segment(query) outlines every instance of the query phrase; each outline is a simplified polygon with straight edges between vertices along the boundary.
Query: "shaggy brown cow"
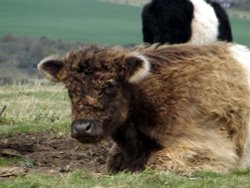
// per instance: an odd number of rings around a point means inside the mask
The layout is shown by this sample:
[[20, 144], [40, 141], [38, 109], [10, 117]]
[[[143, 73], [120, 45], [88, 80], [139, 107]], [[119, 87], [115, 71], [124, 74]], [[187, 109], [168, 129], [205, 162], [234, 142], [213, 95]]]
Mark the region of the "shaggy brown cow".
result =
[[38, 70], [50, 80], [64, 83], [68, 91], [72, 104], [72, 136], [83, 143], [97, 142], [105, 136], [111, 136], [115, 143], [111, 150], [108, 162], [108, 170], [112, 172], [142, 170], [147, 167], [165, 170], [173, 170], [179, 172], [192, 172], [198, 170], [205, 170], [219, 172], [226, 172], [232, 168], [245, 167], [250, 164], [249, 157], [250, 83], [250, 63], [250, 51], [243, 46], [219, 42], [205, 46], [194, 46], [190, 44], [177, 45], [149, 46], [142, 46], [131, 49], [125, 49], [117, 47], [108, 48], [93, 46], [73, 51], [64, 57], [54, 56], [47, 57], [39, 63]]

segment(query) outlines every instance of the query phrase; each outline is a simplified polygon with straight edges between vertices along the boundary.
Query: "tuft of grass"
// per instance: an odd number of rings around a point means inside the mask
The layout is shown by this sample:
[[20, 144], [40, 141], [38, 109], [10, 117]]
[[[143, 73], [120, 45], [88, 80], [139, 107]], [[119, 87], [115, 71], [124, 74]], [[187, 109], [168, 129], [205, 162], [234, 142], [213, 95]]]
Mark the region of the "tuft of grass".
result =
[[12, 165], [23, 167], [33, 168], [35, 166], [34, 161], [22, 158], [23, 157], [11, 157], [7, 158], [0, 158], [0, 167], [1, 167], [14, 166]]

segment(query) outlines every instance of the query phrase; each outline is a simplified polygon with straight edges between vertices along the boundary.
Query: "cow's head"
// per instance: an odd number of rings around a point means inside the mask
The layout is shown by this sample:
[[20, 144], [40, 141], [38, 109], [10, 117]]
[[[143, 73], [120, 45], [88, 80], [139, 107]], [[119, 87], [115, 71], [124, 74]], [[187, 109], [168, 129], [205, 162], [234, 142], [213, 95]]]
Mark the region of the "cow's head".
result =
[[103, 48], [95, 46], [91, 46], [85, 49], [76, 50], [71, 52], [64, 57], [56, 56], [50, 56], [42, 60], [38, 65], [39, 71], [48, 79], [52, 81], [65, 83], [72, 105], [72, 121], [71, 130], [72, 136], [81, 142], [85, 143], [90, 142], [96, 142], [106, 135], [110, 135], [115, 129], [125, 121], [128, 115], [129, 101], [134, 85], [144, 79], [150, 73], [150, 64], [146, 58], [137, 52], [129, 52], [123, 49], [117, 48]]

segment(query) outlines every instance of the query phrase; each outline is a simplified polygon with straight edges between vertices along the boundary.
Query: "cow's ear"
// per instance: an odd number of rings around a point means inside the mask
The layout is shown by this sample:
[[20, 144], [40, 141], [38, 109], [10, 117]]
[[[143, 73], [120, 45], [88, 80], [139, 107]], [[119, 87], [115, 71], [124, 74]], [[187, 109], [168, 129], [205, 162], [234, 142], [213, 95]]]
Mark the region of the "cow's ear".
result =
[[60, 72], [64, 66], [63, 60], [57, 55], [53, 55], [49, 56], [40, 61], [37, 67], [40, 73], [44, 76], [49, 80], [57, 82], [62, 81], [64, 76], [61, 74], [60, 73]]
[[150, 63], [148, 59], [144, 56], [136, 53], [126, 58], [126, 73], [128, 81], [128, 82], [133, 83], [137, 83], [139, 82], [148, 76], [150, 72]]

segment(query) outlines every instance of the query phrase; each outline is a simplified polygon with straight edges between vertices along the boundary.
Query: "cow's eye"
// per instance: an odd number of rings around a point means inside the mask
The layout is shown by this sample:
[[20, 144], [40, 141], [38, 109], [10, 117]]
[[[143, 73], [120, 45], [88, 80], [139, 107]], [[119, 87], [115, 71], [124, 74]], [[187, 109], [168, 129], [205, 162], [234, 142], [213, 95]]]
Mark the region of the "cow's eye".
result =
[[107, 83], [106, 87], [104, 87], [103, 92], [104, 93], [107, 95], [111, 95], [116, 93], [118, 86], [117, 88], [117, 83], [115, 81], [111, 81]]

